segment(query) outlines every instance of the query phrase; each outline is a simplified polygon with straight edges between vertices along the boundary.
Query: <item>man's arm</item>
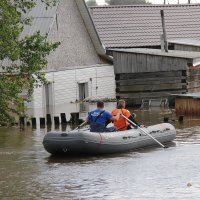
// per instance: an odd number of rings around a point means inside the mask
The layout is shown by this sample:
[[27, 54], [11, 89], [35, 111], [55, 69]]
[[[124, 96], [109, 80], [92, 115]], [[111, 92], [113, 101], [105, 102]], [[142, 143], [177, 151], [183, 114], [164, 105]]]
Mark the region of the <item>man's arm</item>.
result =
[[120, 114], [122, 113], [118, 112], [116, 116], [111, 116], [113, 117], [109, 120], [113, 121], [117, 121], [120, 117]]
[[112, 122], [117, 121], [120, 117], [120, 112], [118, 112], [114, 117], [111, 113], [107, 112], [108, 116], [107, 116], [109, 121]]

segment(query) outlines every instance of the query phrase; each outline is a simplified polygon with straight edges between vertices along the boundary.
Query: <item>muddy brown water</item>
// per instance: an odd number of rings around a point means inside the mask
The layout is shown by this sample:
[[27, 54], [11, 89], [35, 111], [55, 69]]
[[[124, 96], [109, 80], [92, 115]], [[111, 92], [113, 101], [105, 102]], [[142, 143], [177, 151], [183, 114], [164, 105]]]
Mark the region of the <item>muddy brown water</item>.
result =
[[[18, 127], [6, 128], [0, 127], [0, 199], [5, 200], [20, 199], [105, 199], [145, 199], [161, 199], [165, 200], [178, 199], [200, 199], [200, 118], [184, 118], [184, 122], [180, 124], [172, 111], [168, 110], [153, 109], [149, 111], [135, 111], [137, 114], [137, 119], [147, 125], [163, 122], [163, 116], [168, 116], [170, 121], [177, 128], [177, 137], [175, 141], [169, 144], [169, 148], [163, 149], [158, 146], [115, 155], [84, 157], [73, 157], [69, 158], [59, 157], [53, 157], [44, 150], [42, 143], [43, 138], [48, 128], [42, 129], [38, 128], [34, 130], [28, 127], [20, 131]], [[64, 129], [70, 130], [72, 127], [67, 126]], [[64, 127], [58, 127], [59, 130]]]

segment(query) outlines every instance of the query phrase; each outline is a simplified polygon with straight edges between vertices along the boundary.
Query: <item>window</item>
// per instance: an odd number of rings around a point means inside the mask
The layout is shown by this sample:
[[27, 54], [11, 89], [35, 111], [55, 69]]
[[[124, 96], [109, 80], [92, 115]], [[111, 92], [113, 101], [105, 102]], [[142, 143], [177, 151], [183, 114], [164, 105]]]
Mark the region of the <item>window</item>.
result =
[[84, 83], [79, 83], [79, 100], [82, 100], [88, 97], [89, 96], [88, 91], [88, 82]]

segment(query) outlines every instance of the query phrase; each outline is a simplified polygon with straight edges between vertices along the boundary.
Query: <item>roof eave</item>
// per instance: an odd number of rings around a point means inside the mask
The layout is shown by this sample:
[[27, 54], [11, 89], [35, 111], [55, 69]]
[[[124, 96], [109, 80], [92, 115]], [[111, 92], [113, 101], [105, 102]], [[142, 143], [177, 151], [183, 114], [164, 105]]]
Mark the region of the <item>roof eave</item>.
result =
[[111, 58], [110, 57], [106, 55], [106, 51], [105, 48], [100, 39], [96, 29], [95, 27], [92, 19], [86, 4], [84, 0], [75, 0], [78, 7], [83, 20], [85, 24], [87, 30], [93, 43], [96, 50], [98, 54], [99, 55], [109, 60], [111, 60]]

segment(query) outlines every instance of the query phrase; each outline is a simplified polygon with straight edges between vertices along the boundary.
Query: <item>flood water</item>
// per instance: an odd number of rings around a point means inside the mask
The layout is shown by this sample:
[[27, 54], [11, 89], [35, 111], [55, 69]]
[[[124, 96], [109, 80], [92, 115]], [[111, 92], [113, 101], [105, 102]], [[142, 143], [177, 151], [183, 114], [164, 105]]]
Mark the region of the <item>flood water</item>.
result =
[[[167, 149], [163, 149], [159, 146], [121, 154], [102, 156], [65, 158], [63, 157], [53, 157], [44, 150], [42, 143], [43, 138], [48, 128], [43, 129], [39, 128], [33, 130], [30, 126], [21, 131], [18, 127], [6, 128], [0, 127], [0, 199], [4, 200], [43, 199], [121, 199], [137, 199], [141, 200], [152, 199], [161, 200], [184, 199], [193, 200], [200, 199], [200, 118], [184, 118], [184, 122], [180, 124], [172, 111], [168, 110], [153, 109], [149, 111], [135, 111], [139, 121], [147, 125], [154, 124], [162, 122], [164, 116], [168, 116], [170, 121], [177, 128], [177, 138]], [[71, 127], [68, 126], [63, 128], [68, 131]], [[60, 130], [64, 127], [56, 127]]]

